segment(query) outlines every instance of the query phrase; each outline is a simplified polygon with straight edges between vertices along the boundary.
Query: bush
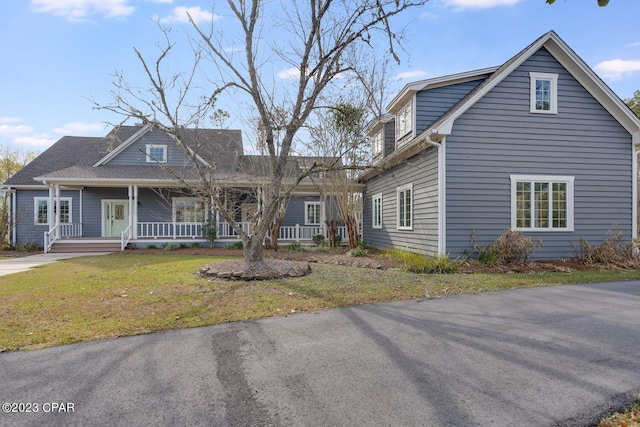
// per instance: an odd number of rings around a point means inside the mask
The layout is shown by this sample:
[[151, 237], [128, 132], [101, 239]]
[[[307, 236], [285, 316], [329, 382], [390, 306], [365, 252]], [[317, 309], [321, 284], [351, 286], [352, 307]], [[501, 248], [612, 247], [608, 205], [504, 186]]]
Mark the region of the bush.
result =
[[177, 249], [181, 246], [176, 243], [168, 243], [164, 246], [164, 250], [170, 251], [173, 250]]
[[44, 249], [36, 242], [29, 242], [24, 244], [16, 246], [16, 250], [20, 251], [33, 252], [40, 251]]
[[622, 232], [614, 233], [610, 230], [607, 234], [607, 238], [600, 245], [593, 247], [589, 241], [582, 237], [579, 240], [578, 244], [571, 243], [576, 253], [576, 258], [581, 262], [585, 264], [600, 264], [620, 266], [627, 266], [637, 263], [638, 241], [624, 241], [624, 235]]
[[338, 247], [341, 245], [342, 240], [342, 236], [338, 234], [337, 233], [334, 237], [335, 246]]
[[224, 249], [231, 250], [241, 250], [245, 247], [244, 246], [242, 241], [239, 241], [231, 243], [225, 245], [224, 248]]
[[211, 214], [203, 224], [202, 227], [202, 237], [206, 239], [212, 247], [217, 236], [217, 224], [215, 215]]
[[368, 252], [366, 249], [365, 243], [364, 242], [360, 242], [356, 248], [353, 249], [348, 253], [352, 256], [357, 257], [362, 257], [366, 256]]
[[201, 244], [197, 242], [195, 242], [191, 244], [191, 248], [200, 248], [201, 246]]
[[527, 262], [534, 253], [538, 249], [543, 245], [541, 239], [535, 245], [532, 241], [530, 237], [526, 236], [521, 232], [507, 229], [489, 246], [483, 246], [478, 244], [475, 232], [472, 232], [471, 240], [474, 250], [477, 254], [477, 258], [480, 263], [489, 266], [494, 266], [498, 264], [512, 264], [522, 262]]
[[318, 246], [324, 246], [325, 244], [325, 239], [324, 235], [320, 234], [316, 234], [312, 236], [312, 240], [315, 245]]
[[146, 249], [157, 249], [157, 246], [154, 244], [150, 244], [146, 246]]
[[288, 250], [293, 251], [302, 251], [304, 250], [302, 246], [299, 242], [294, 242], [287, 246]]

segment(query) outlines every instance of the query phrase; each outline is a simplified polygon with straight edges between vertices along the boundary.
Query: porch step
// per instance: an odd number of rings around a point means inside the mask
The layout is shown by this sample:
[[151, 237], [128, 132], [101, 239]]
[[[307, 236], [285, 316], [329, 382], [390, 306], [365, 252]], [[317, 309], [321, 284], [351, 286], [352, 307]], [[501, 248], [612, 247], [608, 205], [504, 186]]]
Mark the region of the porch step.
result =
[[49, 252], [54, 253], [77, 253], [84, 252], [88, 253], [95, 252], [121, 252], [121, 246], [120, 242], [76, 242], [56, 241]]

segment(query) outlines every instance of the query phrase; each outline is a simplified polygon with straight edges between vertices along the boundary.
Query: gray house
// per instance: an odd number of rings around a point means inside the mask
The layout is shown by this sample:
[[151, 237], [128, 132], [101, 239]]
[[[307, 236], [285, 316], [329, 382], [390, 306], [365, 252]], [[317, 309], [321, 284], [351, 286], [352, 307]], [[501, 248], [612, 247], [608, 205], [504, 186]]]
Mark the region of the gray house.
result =
[[378, 247], [396, 247], [424, 253], [457, 255], [472, 252], [471, 236], [474, 232], [480, 245], [488, 245], [507, 229], [520, 230], [534, 241], [542, 240], [542, 246], [535, 256], [538, 260], [575, 256], [572, 245], [582, 237], [594, 244], [604, 240], [609, 230], [622, 231], [627, 238], [637, 237], [637, 148], [640, 143], [640, 120], [556, 33], [548, 32], [501, 66], [420, 81], [406, 85], [388, 106], [388, 114], [374, 121], [369, 130], [373, 143], [374, 166], [361, 177], [367, 188], [364, 195], [363, 236], [366, 243]]
[[[203, 224], [213, 216], [217, 217], [217, 243], [222, 245], [239, 239], [237, 233], [212, 207], [211, 201], [198, 190], [199, 177], [194, 162], [205, 172], [236, 222], [248, 233], [259, 214], [267, 164], [264, 157], [244, 154], [240, 130], [198, 129], [182, 129], [183, 147], [168, 133], [153, 125], [118, 126], [104, 137], [63, 137], [3, 184], [2, 191], [10, 193], [10, 243], [15, 245], [36, 244], [48, 250], [60, 251], [121, 250], [128, 246], [144, 247], [153, 244], [158, 246], [170, 242], [182, 243], [207, 242], [203, 237]], [[279, 242], [311, 241], [313, 235], [325, 233], [324, 220], [330, 210], [318, 190], [317, 181], [306, 177], [295, 189], [283, 208], [285, 212], [279, 236]], [[310, 157], [293, 157], [289, 165], [295, 173], [318, 160]], [[339, 231], [346, 240], [346, 232], [342, 226]]]

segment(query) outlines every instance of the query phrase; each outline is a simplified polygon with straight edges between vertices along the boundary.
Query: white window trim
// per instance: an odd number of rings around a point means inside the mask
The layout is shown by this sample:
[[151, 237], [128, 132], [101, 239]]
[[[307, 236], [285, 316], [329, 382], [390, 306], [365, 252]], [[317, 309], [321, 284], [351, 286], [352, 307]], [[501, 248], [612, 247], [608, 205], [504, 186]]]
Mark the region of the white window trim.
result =
[[[305, 201], [304, 204], [304, 224], [307, 225], [312, 226], [317, 225], [321, 225], [322, 221], [322, 203], [319, 201]], [[311, 205], [317, 205], [318, 207], [318, 214], [319, 218], [317, 223], [312, 223], [308, 222], [308, 206]]]
[[[538, 175], [510, 175], [511, 185], [511, 229], [516, 231], [547, 232], [574, 232], [574, 186], [575, 176]], [[532, 199], [531, 220], [532, 227], [525, 228], [521, 227], [517, 227], [517, 220], [516, 185], [519, 182], [528, 182], [532, 183], [532, 188], [534, 183], [567, 183], [567, 226], [563, 228], [556, 228], [552, 227], [553, 223], [550, 217], [549, 227], [543, 228], [535, 227], [535, 206]], [[550, 203], [550, 208], [553, 206]]]
[[[396, 188], [396, 208], [397, 230], [405, 230], [412, 231], [414, 222], [413, 219], [414, 216], [413, 213], [414, 198], [413, 183], [410, 183]], [[400, 193], [407, 190], [409, 190], [411, 194], [410, 209], [410, 226], [400, 226]]]
[[[146, 144], [146, 162], [149, 163], [166, 163], [167, 161], [167, 145], [161, 144]], [[152, 148], [153, 149], [157, 149], [158, 148], [163, 150], [163, 155], [162, 159], [156, 159], [152, 157], [150, 153]]]
[[[38, 223], [38, 207], [39, 201], [45, 201], [47, 204], [47, 211], [49, 208], [49, 197], [34, 197], [34, 225], [48, 225], [48, 221], [44, 223]], [[68, 201], [69, 205], [69, 223], [73, 222], [72, 212], [73, 212], [73, 197], [60, 197], [59, 200], [62, 201]], [[54, 201], [55, 204], [55, 198]]]
[[[181, 201], [196, 201], [200, 200], [199, 198], [195, 197], [173, 197], [172, 200], [172, 221], [177, 223], [176, 218], [176, 202]], [[208, 207], [206, 203], [205, 202], [204, 209], [204, 220], [206, 221], [208, 217]], [[185, 223], [191, 223], [189, 222], [182, 222]]]
[[[557, 100], [558, 94], [558, 74], [530, 72], [530, 112], [538, 114], [558, 114]], [[536, 110], [536, 80], [546, 80], [551, 82], [551, 101], [550, 110]]]
[[[372, 228], [375, 229], [382, 229], [383, 227], [382, 208], [383, 210], [383, 198], [382, 193], [378, 193], [372, 196]], [[376, 201], [379, 200], [380, 210], [380, 223], [376, 225]]]
[[[396, 145], [400, 146], [410, 139], [413, 132], [414, 127], [415, 123], [415, 109], [413, 105], [413, 99], [412, 99], [402, 106], [402, 107], [396, 114], [396, 124], [395, 128], [396, 132]], [[400, 133], [399, 122], [400, 124], [400, 115], [408, 109], [410, 110], [409, 115], [410, 124], [409, 129], [405, 129], [404, 132]]]

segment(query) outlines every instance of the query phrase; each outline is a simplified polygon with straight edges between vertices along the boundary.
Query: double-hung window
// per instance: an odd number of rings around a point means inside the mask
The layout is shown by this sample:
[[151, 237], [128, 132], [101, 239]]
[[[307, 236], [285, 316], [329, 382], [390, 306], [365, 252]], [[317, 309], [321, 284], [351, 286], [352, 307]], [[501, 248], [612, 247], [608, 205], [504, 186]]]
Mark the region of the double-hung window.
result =
[[557, 85], [558, 79], [558, 74], [540, 73], [530, 72], [530, 113], [536, 113], [557, 114], [557, 93], [558, 89]]
[[413, 184], [408, 184], [397, 188], [397, 228], [400, 230], [412, 230], [413, 228], [412, 214], [413, 194]]
[[196, 198], [177, 197], [172, 199], [173, 209], [173, 218], [175, 222], [182, 223], [203, 223], [206, 219], [206, 204], [204, 200]]
[[528, 231], [574, 231], [573, 215], [574, 176], [539, 176], [511, 175], [511, 199], [512, 229]]
[[321, 202], [305, 202], [305, 225], [320, 225], [321, 221]]
[[[34, 225], [48, 225], [48, 220], [49, 198], [45, 197], [34, 197]], [[72, 222], [72, 197], [65, 197], [59, 199], [58, 205], [60, 210], [60, 223], [63, 224]], [[54, 217], [57, 213], [54, 208]]]
[[160, 144], [146, 144], [146, 162], [151, 163], [167, 163], [167, 146]]
[[400, 111], [396, 115], [396, 141], [398, 142], [403, 139], [412, 132], [413, 128], [413, 114], [412, 101], [410, 101], [404, 105]]
[[372, 197], [372, 227], [378, 229], [382, 228], [382, 193], [378, 193]]
[[373, 138], [372, 145], [372, 157], [375, 158], [382, 154], [383, 148], [383, 136], [384, 130], [381, 130], [377, 132]]

